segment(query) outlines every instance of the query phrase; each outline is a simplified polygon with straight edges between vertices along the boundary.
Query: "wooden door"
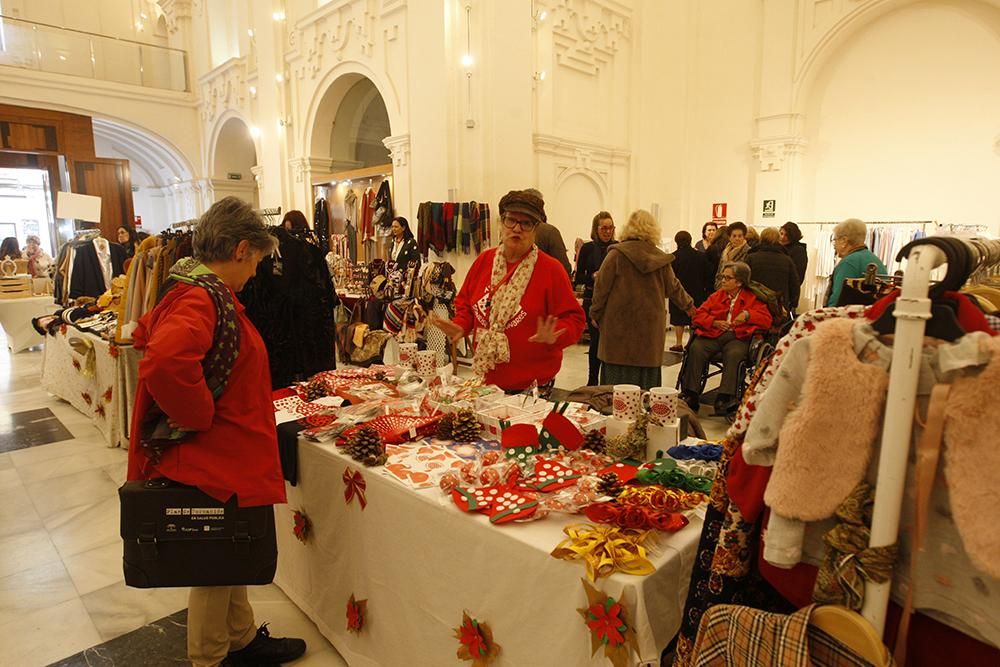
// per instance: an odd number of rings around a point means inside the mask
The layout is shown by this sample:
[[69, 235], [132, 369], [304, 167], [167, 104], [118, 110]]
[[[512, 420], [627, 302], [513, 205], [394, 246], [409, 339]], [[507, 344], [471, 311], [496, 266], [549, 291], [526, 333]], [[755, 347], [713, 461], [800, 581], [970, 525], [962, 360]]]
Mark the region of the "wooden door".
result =
[[102, 236], [117, 243], [117, 228], [123, 224], [133, 225], [134, 221], [134, 214], [129, 165], [128, 160], [105, 158], [96, 158], [83, 160], [73, 160], [70, 168], [72, 191], [77, 193], [102, 197], [100, 230]]

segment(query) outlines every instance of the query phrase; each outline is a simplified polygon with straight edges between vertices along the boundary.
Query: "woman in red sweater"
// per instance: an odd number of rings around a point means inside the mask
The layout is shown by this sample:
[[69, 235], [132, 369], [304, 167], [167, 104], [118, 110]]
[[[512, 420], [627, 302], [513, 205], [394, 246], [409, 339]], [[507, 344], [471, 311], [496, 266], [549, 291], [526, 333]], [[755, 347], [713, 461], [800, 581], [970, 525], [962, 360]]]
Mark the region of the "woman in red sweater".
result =
[[[239, 506], [269, 505], [286, 502], [274, 421], [268, 358], [263, 342], [235, 295], [255, 273], [258, 262], [277, 245], [253, 207], [232, 196], [215, 203], [200, 219], [192, 239], [194, 257], [180, 260], [171, 268], [165, 296], [154, 309], [140, 320], [134, 336], [135, 347], [145, 352], [139, 368], [128, 464], [129, 480], [163, 477], [198, 488], [219, 501], [226, 501], [236, 494]], [[213, 667], [228, 659], [227, 664], [276, 664], [296, 659], [306, 651], [303, 640], [270, 638], [265, 627], [257, 629], [245, 586], [191, 587], [188, 616], [188, 655], [195, 667]]]
[[715, 414], [725, 414], [733, 409], [738, 380], [738, 365], [747, 355], [750, 337], [756, 329], [771, 327], [772, 317], [765, 303], [759, 300], [746, 287], [750, 281], [750, 267], [742, 262], [725, 263], [720, 273], [721, 288], [712, 294], [696, 311], [692, 323], [697, 335], [689, 345], [684, 375], [682, 379], [682, 397], [697, 415], [699, 406], [701, 382], [710, 359], [720, 351], [723, 358], [723, 373], [715, 404]]
[[511, 191], [500, 200], [502, 242], [499, 247], [486, 250], [475, 260], [455, 300], [455, 317], [451, 320], [433, 317], [429, 319], [454, 341], [475, 332], [474, 372], [485, 381], [511, 392], [523, 391], [536, 382], [544, 394], [551, 389], [562, 362], [562, 350], [578, 341], [586, 323], [585, 315], [575, 296], [567, 274], [558, 261], [539, 251], [535, 244], [535, 229], [545, 219], [543, 199], [527, 191]]

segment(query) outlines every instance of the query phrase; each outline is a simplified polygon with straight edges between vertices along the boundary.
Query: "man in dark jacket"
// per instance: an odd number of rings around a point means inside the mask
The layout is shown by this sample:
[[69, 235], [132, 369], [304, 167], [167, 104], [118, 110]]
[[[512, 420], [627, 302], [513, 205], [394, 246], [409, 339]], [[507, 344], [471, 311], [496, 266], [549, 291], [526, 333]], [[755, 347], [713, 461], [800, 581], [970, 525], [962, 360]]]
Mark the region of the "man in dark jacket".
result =
[[[572, 267], [569, 261], [566, 247], [560, 232], [556, 227], [547, 222], [547, 216], [536, 228], [535, 232], [536, 236], [535, 243], [541, 251], [556, 259], [572, 278]], [[536, 189], [530, 188], [524, 191], [533, 194], [544, 201], [542, 193]]]
[[779, 245], [779, 231], [775, 228], [767, 228], [761, 233], [759, 244], [748, 253], [746, 263], [750, 266], [753, 280], [767, 287], [782, 296], [784, 305], [790, 310], [795, 310], [799, 299], [800, 282], [797, 268], [783, 246]]

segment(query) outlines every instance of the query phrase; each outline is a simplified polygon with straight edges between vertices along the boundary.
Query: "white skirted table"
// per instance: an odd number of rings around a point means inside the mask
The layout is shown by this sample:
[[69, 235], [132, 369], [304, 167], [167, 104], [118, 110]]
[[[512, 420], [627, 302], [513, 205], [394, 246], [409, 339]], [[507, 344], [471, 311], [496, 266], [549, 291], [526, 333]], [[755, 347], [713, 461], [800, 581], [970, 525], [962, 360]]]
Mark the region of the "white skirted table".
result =
[[31, 323], [32, 318], [39, 317], [52, 313], [59, 307], [54, 301], [52, 295], [45, 296], [18, 298], [0, 298], [0, 324], [5, 332], [10, 352], [15, 353], [43, 343], [45, 339], [35, 331]]
[[98, 336], [68, 326], [52, 335], [47, 336], [43, 350], [41, 384], [46, 391], [66, 401], [79, 411], [90, 418], [110, 447], [127, 446], [129, 419], [135, 384], [134, 378], [136, 363], [135, 353], [131, 346], [114, 346]]
[[[367, 469], [339, 452], [333, 444], [319, 444], [299, 439], [298, 486], [288, 486], [288, 504], [276, 506], [279, 563], [275, 582], [314, 622], [351, 666], [464, 664], [455, 657], [459, 644], [453, 633], [465, 611], [491, 627], [495, 641], [502, 646], [497, 666], [608, 665], [601, 649], [592, 658], [590, 632], [577, 609], [588, 605], [581, 578], [587, 578], [583, 562], [554, 559], [549, 553], [564, 537], [563, 526], [586, 521], [584, 516], [554, 514], [535, 522], [493, 526], [484, 515], [463, 513], [438, 488], [414, 491], [376, 469]], [[660, 655], [679, 628], [702, 522], [698, 517], [676, 534], [661, 533], [651, 560], [658, 569], [646, 577], [616, 573], [595, 583], [600, 592], [624, 601], [630, 625], [636, 629], [639, 653], [633, 664], [659, 665]], [[357, 635], [346, 630], [347, 602], [351, 596], [368, 602], [364, 629]], [[349, 468], [364, 475], [366, 506], [363, 510], [357, 497], [345, 503], [344, 471]], [[307, 515], [313, 528], [304, 544], [293, 535], [294, 510]]]

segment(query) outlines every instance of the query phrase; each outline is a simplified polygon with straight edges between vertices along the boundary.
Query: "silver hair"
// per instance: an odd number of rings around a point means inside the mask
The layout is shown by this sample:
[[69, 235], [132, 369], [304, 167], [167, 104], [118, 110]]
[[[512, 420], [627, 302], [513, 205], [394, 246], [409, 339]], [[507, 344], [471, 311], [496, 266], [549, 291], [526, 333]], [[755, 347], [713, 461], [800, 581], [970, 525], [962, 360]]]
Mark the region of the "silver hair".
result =
[[742, 286], [747, 286], [751, 279], [751, 270], [749, 265], [744, 262], [728, 262], [723, 267], [723, 269], [732, 269], [735, 279], [740, 282]]
[[650, 212], [642, 209], [637, 209], [630, 214], [629, 218], [624, 227], [621, 234], [621, 239], [636, 239], [644, 241], [653, 245], [658, 245], [661, 240], [661, 229], [659, 224]]
[[246, 239], [253, 249], [266, 254], [272, 253], [277, 244], [277, 239], [269, 233], [267, 225], [249, 203], [229, 195], [214, 204], [200, 217], [193, 234], [192, 247], [194, 257], [203, 262], [215, 262], [232, 260], [238, 244]]
[[836, 225], [833, 233], [835, 239], [839, 237], [845, 237], [854, 246], [861, 246], [865, 244], [867, 231], [866, 224], [860, 219], [852, 218], [844, 221]]

